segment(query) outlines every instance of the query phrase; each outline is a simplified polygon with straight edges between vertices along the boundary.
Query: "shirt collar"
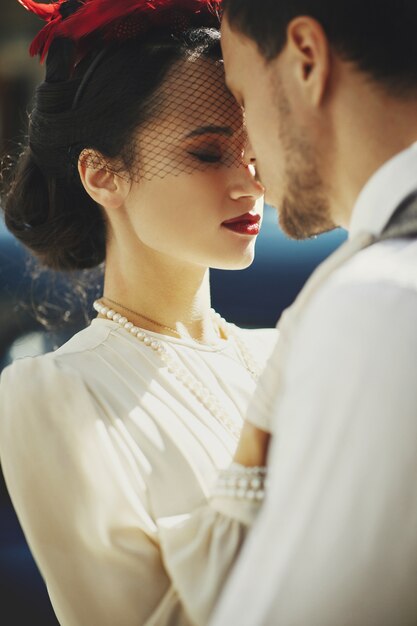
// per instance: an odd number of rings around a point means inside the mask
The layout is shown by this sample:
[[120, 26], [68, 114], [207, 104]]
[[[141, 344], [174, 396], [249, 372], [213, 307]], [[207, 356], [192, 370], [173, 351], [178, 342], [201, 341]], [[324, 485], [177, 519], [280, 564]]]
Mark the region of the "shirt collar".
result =
[[379, 168], [366, 184], [362, 190], [354, 206], [349, 228], [349, 237], [351, 238], [360, 232], [367, 232], [376, 236], [381, 234], [395, 210], [407, 196], [417, 190], [417, 141], [408, 148], [396, 155]]

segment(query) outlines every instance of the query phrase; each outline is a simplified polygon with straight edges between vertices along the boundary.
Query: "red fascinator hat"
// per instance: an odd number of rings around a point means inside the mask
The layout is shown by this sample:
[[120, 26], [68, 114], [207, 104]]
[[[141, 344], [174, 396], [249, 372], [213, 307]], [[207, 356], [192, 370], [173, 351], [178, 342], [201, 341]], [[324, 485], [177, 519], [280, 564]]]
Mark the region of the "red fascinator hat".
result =
[[35, 38], [30, 47], [31, 56], [40, 55], [41, 61], [45, 59], [52, 42], [59, 37], [67, 38], [76, 42], [81, 42], [93, 35], [101, 35], [105, 41], [122, 40], [144, 34], [152, 28], [160, 26], [175, 26], [182, 29], [192, 25], [193, 20], [206, 16], [208, 22], [211, 16], [214, 25], [218, 24], [217, 10], [220, 8], [221, 0], [62, 0], [48, 4], [39, 3], [32, 0], [18, 0], [26, 9], [48, 22]]

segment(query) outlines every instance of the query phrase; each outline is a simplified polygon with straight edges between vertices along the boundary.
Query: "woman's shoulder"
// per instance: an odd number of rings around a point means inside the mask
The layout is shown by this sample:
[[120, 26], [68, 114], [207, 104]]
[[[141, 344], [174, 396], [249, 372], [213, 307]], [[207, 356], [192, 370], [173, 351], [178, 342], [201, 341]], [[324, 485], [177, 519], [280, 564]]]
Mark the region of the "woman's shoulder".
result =
[[83, 395], [87, 397], [85, 382], [74, 364], [67, 363], [62, 359], [57, 358], [53, 352], [39, 356], [22, 358], [16, 360], [2, 371], [0, 378], [0, 412], [2, 419], [7, 415], [15, 415], [19, 413], [23, 415], [44, 413], [44, 415], [66, 405], [71, 405]]
[[35, 356], [21, 358], [17, 359], [5, 368], [0, 375], [0, 400], [4, 401], [4, 397], [12, 395], [16, 402], [23, 402], [30, 403], [34, 397], [38, 400], [44, 397], [50, 399], [59, 393], [61, 397], [69, 389], [73, 389], [75, 385], [82, 386], [83, 378], [80, 371], [85, 368], [80, 367], [82, 362], [97, 348], [106, 341], [112, 328], [105, 325], [96, 325], [94, 323], [77, 333], [55, 351]]
[[138, 402], [149, 387], [150, 381], [158, 376], [162, 363], [157, 355], [135, 339], [113, 322], [101, 319], [95, 320], [86, 328], [80, 331], [55, 351], [37, 356], [18, 359], [4, 369], [0, 376], [0, 418], [6, 413], [26, 412], [29, 408], [31, 414], [49, 413], [73, 415], [80, 410], [94, 417], [115, 407], [121, 410], [129, 405], [129, 401]]
[[74, 441], [78, 433], [91, 426], [99, 415], [99, 408], [91, 395], [83, 377], [74, 366], [69, 365], [50, 354], [19, 359], [3, 370], [0, 379], [0, 457], [10, 470], [16, 458], [25, 459], [32, 453], [38, 455], [44, 445], [56, 446], [58, 441]]
[[76, 373], [76, 368], [69, 367], [65, 365], [65, 361], [56, 357], [55, 353], [49, 353], [36, 356], [30, 356], [22, 358], [18, 358], [9, 365], [5, 367], [0, 376], [0, 392], [10, 391], [13, 387], [14, 392], [20, 388], [23, 396], [27, 396], [32, 390], [36, 390], [43, 379], [46, 378], [51, 382], [51, 389], [56, 378], [60, 376], [64, 377]]
[[276, 345], [280, 334], [276, 328], [244, 328], [235, 326], [234, 328], [236, 333], [250, 350], [259, 362], [265, 364]]
[[65, 355], [81, 353], [93, 350], [107, 341], [115, 331], [117, 332], [118, 328], [116, 328], [114, 322], [108, 320], [94, 319], [87, 327], [79, 331], [53, 353], [54, 357], [58, 358]]
[[87, 371], [83, 364], [88, 363], [87, 368], [93, 366], [98, 367], [100, 361], [97, 357], [102, 347], [112, 343], [113, 335], [119, 331], [112, 322], [105, 320], [93, 320], [91, 324], [75, 334], [63, 344], [55, 350], [38, 356], [19, 358], [5, 368], [1, 374], [0, 381], [6, 379], [9, 384], [19, 379], [26, 389], [28, 384], [33, 388], [34, 381], [38, 381], [44, 377], [57, 376], [66, 376], [75, 375], [81, 371]]
[[278, 331], [276, 327], [249, 328], [235, 326], [239, 333], [243, 333], [246, 337], [251, 338], [258, 341], [276, 341], [278, 337]]
[[268, 328], [246, 328], [242, 327], [234, 326], [235, 331], [244, 339], [248, 341], [262, 345], [274, 343], [278, 340], [279, 331], [275, 328], [266, 327]]

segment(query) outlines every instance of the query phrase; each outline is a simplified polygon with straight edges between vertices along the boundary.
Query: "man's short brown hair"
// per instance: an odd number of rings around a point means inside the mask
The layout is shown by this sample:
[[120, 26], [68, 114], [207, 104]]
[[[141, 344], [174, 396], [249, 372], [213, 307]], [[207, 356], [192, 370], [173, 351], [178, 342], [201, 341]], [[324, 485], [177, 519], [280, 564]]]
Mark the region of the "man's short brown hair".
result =
[[358, 68], [369, 75], [372, 79], [385, 85], [394, 96], [417, 92], [417, 0], [223, 0], [222, 9], [232, 29], [240, 32], [255, 42], [263, 56], [268, 60], [276, 58], [285, 46], [287, 27], [291, 20], [298, 16], [309, 16], [317, 20], [322, 26], [332, 46], [343, 58], [356, 64]]

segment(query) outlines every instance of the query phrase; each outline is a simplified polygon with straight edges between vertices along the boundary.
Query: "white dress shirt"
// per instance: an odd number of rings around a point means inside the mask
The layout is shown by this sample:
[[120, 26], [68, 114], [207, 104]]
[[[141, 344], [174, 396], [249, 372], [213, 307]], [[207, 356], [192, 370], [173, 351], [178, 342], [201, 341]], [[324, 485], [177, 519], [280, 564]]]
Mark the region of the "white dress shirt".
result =
[[326, 261], [282, 320], [280, 338], [249, 410], [251, 420], [275, 432], [269, 456], [269, 487], [266, 501], [239, 558], [210, 623], [215, 626], [409, 626], [417, 623], [417, 240], [405, 238], [385, 241], [360, 250], [374, 236], [379, 236], [400, 203], [417, 189], [417, 143], [385, 164], [367, 183], [356, 203], [351, 220], [349, 241]]

